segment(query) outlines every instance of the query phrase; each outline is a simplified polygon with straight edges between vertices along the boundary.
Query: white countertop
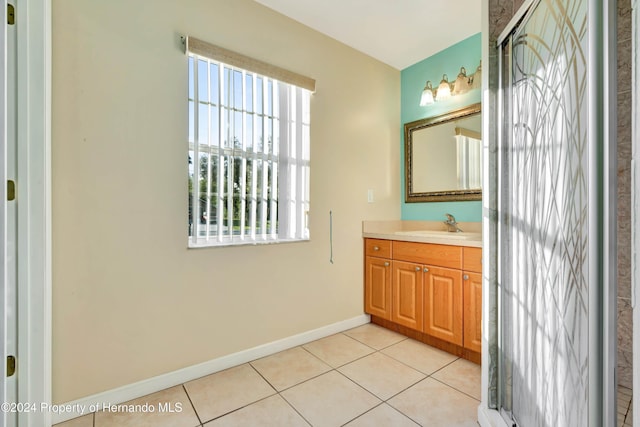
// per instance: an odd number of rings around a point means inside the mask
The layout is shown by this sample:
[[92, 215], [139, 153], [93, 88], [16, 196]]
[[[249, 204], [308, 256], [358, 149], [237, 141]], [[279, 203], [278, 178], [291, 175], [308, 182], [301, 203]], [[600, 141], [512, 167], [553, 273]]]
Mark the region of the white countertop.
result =
[[363, 221], [363, 237], [370, 238], [426, 243], [473, 247], [482, 247], [482, 226], [480, 222], [462, 222], [458, 223], [459, 228], [464, 231], [461, 233], [456, 233], [448, 232], [444, 222], [440, 221], [411, 221]]

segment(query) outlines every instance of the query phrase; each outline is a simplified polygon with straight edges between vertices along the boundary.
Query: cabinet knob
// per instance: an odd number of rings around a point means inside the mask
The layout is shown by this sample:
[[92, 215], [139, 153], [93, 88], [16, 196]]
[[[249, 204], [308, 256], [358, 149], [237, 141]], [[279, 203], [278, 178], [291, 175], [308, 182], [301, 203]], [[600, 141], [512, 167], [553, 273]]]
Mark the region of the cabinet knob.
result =
[[415, 271], [417, 272], [421, 271], [421, 268], [419, 267], [415, 267]]
[[374, 246], [373, 249], [374, 251], [378, 251], [381, 249], [377, 246]]
[[429, 270], [426, 266], [423, 270], [423, 272], [427, 273], [428, 271], [429, 273]]
[[391, 264], [388, 262], [384, 262], [384, 266], [387, 267]]
[[469, 276], [466, 274], [464, 275], [463, 276], [464, 281], [465, 280], [469, 280]]

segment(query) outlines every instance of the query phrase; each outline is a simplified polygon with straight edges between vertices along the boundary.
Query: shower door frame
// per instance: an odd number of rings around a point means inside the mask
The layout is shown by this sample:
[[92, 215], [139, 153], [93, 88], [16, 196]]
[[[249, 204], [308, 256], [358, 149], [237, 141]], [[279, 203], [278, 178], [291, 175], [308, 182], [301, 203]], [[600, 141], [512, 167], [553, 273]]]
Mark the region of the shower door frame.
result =
[[[611, 0], [586, 0], [588, 4], [588, 58], [607, 58], [603, 61], [587, 60], [588, 95], [588, 128], [589, 172], [589, 191], [588, 211], [590, 240], [588, 253], [589, 309], [588, 383], [589, 409], [588, 417], [590, 426], [615, 425], [616, 421], [617, 313], [616, 306], [617, 289], [616, 206], [617, 181], [616, 152], [617, 141], [616, 134], [616, 63], [616, 2]], [[488, 186], [483, 198], [483, 244], [486, 255], [483, 267], [483, 324], [482, 401], [477, 413], [481, 426], [509, 426], [499, 411], [501, 404], [496, 384], [500, 384], [499, 362], [501, 349], [500, 314], [501, 297], [499, 285], [501, 236], [500, 231], [504, 219], [500, 209], [501, 187]], [[490, 46], [487, 33], [490, 7], [487, 0], [483, 3], [483, 61], [489, 64], [489, 73], [499, 73], [498, 85], [488, 77], [483, 76], [483, 97], [485, 116], [483, 120], [483, 134], [488, 135], [485, 153], [484, 178], [499, 178], [503, 164], [501, 153], [504, 135], [499, 126], [505, 121], [502, 95], [502, 45], [538, 5], [543, 0], [527, 0], [515, 14], [497, 40], [496, 45]], [[498, 120], [490, 120], [491, 113], [498, 114]], [[497, 51], [497, 62], [492, 56]]]

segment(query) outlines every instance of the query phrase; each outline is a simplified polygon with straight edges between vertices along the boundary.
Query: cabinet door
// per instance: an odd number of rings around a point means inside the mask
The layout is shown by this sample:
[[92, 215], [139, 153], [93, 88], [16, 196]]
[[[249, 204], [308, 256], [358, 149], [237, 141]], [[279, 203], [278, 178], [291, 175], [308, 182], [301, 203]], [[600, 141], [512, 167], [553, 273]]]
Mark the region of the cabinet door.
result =
[[387, 320], [391, 320], [391, 271], [390, 260], [373, 257], [366, 257], [365, 266], [365, 312], [369, 314], [377, 316]]
[[393, 261], [392, 294], [392, 321], [399, 324], [415, 330], [422, 330], [423, 320], [423, 276], [422, 265], [399, 261]]
[[481, 330], [482, 308], [482, 278], [480, 273], [464, 272], [463, 280], [464, 294], [464, 347], [477, 352], [481, 352]]
[[454, 269], [426, 266], [425, 279], [424, 329], [425, 333], [449, 342], [463, 346], [463, 305], [462, 272]]

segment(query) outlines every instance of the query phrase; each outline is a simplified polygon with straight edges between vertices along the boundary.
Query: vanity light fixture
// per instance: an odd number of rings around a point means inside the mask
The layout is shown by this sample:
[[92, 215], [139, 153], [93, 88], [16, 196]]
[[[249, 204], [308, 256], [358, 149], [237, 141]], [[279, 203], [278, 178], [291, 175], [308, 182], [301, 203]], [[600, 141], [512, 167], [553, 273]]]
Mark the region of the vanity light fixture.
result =
[[480, 89], [482, 84], [481, 73], [481, 62], [474, 74], [467, 76], [465, 67], [461, 67], [458, 75], [455, 81], [450, 83], [446, 74], [444, 73], [441, 81], [435, 90], [432, 86], [431, 81], [427, 81], [420, 98], [420, 106], [425, 106], [433, 103], [437, 101], [442, 101], [453, 96], [464, 94], [471, 90]]
[[476, 72], [472, 75], [471, 80], [472, 80], [471, 89], [480, 89], [481, 87], [482, 82], [481, 75], [482, 68], [481, 67], [481, 61], [479, 65], [477, 68]]
[[424, 106], [429, 104], [433, 104], [435, 102], [433, 92], [433, 88], [431, 82], [432, 81], [427, 81], [424, 89], [422, 93], [420, 102], [420, 106]]
[[435, 100], [436, 99], [437, 101], [441, 101], [450, 97], [451, 95], [451, 88], [446, 74], [444, 74], [442, 79], [437, 89], [436, 96]]
[[457, 77], [454, 83], [454, 88], [451, 95], [457, 95], [465, 93], [471, 88], [470, 84], [469, 79], [466, 74], [466, 69], [463, 67], [461, 67], [460, 72]]

